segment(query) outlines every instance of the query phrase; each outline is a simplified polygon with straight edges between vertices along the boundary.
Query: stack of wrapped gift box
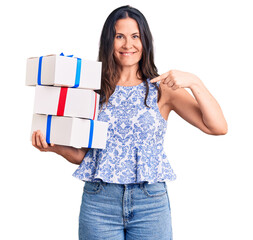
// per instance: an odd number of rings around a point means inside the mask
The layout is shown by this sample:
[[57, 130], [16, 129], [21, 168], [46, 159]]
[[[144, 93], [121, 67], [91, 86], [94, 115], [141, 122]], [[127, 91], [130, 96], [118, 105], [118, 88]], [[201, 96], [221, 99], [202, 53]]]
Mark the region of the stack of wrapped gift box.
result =
[[73, 55], [66, 56], [62, 55], [49, 55], [42, 57], [27, 58], [26, 81], [26, 85], [31, 86], [36, 86], [35, 92], [34, 113], [32, 123], [31, 136], [34, 131], [40, 130], [46, 139], [47, 143], [51, 143], [79, 148], [83, 147], [88, 148], [99, 148], [104, 149], [106, 145], [108, 122], [97, 121], [97, 117], [99, 109], [99, 102], [100, 96], [93, 90], [99, 90], [101, 86], [101, 72], [102, 62], [83, 60], [79, 58], [73, 57]]

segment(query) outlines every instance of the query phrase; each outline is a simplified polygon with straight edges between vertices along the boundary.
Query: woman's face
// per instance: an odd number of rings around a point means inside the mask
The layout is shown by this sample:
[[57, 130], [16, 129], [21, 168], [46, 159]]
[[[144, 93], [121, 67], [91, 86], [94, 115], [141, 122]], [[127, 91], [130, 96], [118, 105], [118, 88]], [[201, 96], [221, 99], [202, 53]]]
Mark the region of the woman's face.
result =
[[115, 27], [116, 33], [114, 40], [114, 56], [118, 64], [123, 67], [130, 67], [138, 64], [142, 56], [142, 43], [140, 37], [139, 28], [137, 23], [135, 19], [129, 18], [125, 18], [127, 19], [121, 19], [116, 21]]

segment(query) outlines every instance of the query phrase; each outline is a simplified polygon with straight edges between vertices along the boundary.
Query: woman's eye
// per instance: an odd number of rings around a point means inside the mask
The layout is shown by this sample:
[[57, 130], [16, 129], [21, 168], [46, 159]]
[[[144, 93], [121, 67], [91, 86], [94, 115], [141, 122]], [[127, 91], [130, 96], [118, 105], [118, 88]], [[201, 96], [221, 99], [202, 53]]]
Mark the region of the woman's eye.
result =
[[117, 39], [121, 39], [123, 37], [121, 35], [117, 35], [116, 37]]
[[140, 37], [138, 35], [134, 35], [133, 38], [135, 38], [135, 39]]

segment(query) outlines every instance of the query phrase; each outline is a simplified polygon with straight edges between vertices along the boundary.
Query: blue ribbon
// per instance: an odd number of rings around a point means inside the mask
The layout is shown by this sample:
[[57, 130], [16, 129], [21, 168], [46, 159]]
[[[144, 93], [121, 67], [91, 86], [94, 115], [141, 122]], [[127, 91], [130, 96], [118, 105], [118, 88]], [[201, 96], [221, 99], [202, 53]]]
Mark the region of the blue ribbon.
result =
[[[79, 58], [75, 58], [77, 59], [76, 74], [75, 79], [75, 83], [73, 87], [71, 88], [78, 88], [80, 84], [80, 80], [81, 68], [81, 59]], [[41, 76], [42, 60], [43, 56], [42, 55], [39, 59], [38, 71], [37, 82], [38, 85], [41, 85]], [[73, 55], [68, 55], [65, 57], [73, 57]], [[61, 52], [60, 56], [64, 56], [63, 52], [62, 54]]]
[[[52, 115], [48, 115], [47, 118], [46, 134], [46, 141], [49, 145], [51, 143], [50, 140], [51, 129]], [[94, 125], [94, 120], [90, 119], [90, 130], [89, 137], [88, 148], [91, 148], [92, 146], [93, 139]]]
[[47, 117], [47, 121], [46, 134], [46, 141], [49, 145], [50, 144], [50, 140], [51, 128], [51, 123], [52, 115], [48, 115]]
[[[73, 57], [73, 55], [66, 55], [66, 57]], [[62, 52], [60, 55], [61, 56], [65, 56]]]
[[43, 56], [42, 55], [39, 59], [38, 73], [37, 80], [37, 84], [40, 85], [41, 85], [41, 74], [42, 60]]
[[[77, 61], [76, 71], [75, 82], [74, 86], [71, 88], [75, 88], [79, 87], [80, 81], [81, 65], [81, 59], [76, 57]], [[68, 55], [65, 57], [73, 57], [73, 55]], [[64, 56], [63, 52], [62, 54], [61, 52], [60, 56]]]
[[81, 59], [79, 58], [77, 58], [76, 74], [75, 81], [75, 85], [72, 87], [75, 88], [79, 87], [80, 81], [81, 67]]
[[91, 148], [93, 139], [94, 124], [94, 120], [90, 119], [90, 130], [89, 139], [88, 148]]

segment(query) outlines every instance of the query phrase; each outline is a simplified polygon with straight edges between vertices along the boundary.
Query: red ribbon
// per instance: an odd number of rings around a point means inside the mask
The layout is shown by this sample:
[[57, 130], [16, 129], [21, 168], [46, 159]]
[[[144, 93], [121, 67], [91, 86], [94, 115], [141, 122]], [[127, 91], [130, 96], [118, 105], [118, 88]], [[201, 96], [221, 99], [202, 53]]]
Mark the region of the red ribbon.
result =
[[95, 104], [94, 108], [93, 121], [95, 118], [96, 109], [97, 101], [97, 93], [95, 91]]
[[59, 99], [57, 112], [57, 116], [64, 116], [64, 112], [65, 108], [66, 99], [68, 88], [69, 87], [61, 87]]
[[[59, 98], [58, 104], [57, 115], [58, 116], [64, 116], [64, 114], [66, 99], [67, 95], [68, 87], [61, 87]], [[93, 120], [95, 120], [96, 109], [97, 103], [97, 94], [95, 91], [95, 103], [93, 116]]]

